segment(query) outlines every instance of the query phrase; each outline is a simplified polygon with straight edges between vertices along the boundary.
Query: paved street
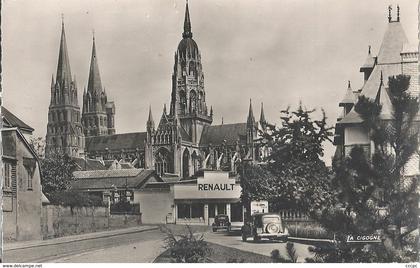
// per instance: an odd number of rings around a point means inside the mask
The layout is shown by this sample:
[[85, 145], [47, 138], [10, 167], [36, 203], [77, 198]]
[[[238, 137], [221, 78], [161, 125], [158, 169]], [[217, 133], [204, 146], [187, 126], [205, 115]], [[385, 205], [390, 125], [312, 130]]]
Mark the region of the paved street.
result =
[[[163, 234], [158, 230], [151, 230], [142, 232], [123, 234], [106, 237], [94, 238], [57, 244], [48, 244], [40, 246], [15, 249], [6, 249], [3, 253], [4, 262], [98, 262], [122, 262], [126, 261], [139, 262], [151, 262], [160, 253], [158, 245], [162, 245]], [[127, 251], [128, 247], [132, 251]]]
[[[4, 251], [4, 262], [63, 262], [74, 263], [81, 262], [85, 263], [104, 262], [124, 262], [143, 263], [152, 262], [160, 253], [164, 251], [163, 244], [164, 234], [159, 230], [153, 230], [138, 232], [133, 232], [126, 234], [119, 234], [108, 237], [93, 238], [56, 244], [47, 244], [35, 247], [17, 248], [10, 247]], [[242, 242], [240, 235], [228, 235], [224, 232], [206, 232], [205, 237], [206, 241], [242, 250], [269, 256], [272, 249], [279, 249], [281, 253], [286, 256], [285, 243], [277, 242], [262, 241], [257, 244], [253, 242], [251, 237], [248, 242]], [[308, 246], [303, 244], [295, 243], [295, 248], [299, 257], [299, 261], [304, 261], [304, 258], [310, 256], [307, 250]], [[182, 226], [177, 226], [176, 229], [181, 230]]]
[[[269, 256], [272, 250], [278, 249], [283, 256], [287, 257], [286, 248], [286, 243], [276, 241], [262, 240], [257, 243], [254, 243], [252, 238], [248, 238], [248, 242], [243, 242], [239, 233], [233, 235], [229, 235], [225, 232], [215, 232], [217, 233], [208, 232], [205, 236], [206, 241], [207, 241], [225, 246], [256, 253]], [[295, 249], [298, 256], [298, 262], [304, 262], [305, 257], [311, 257], [311, 255], [308, 251], [308, 245], [298, 243], [294, 242]]]

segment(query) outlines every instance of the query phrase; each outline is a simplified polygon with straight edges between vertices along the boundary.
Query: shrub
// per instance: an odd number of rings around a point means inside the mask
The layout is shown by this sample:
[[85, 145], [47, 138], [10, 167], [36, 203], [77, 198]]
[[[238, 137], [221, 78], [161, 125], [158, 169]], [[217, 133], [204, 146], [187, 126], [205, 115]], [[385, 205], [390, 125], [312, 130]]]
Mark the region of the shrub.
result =
[[292, 242], [288, 242], [286, 246], [287, 254], [287, 258], [283, 257], [278, 249], [273, 250], [271, 253], [271, 258], [274, 263], [296, 263], [297, 261], [298, 256], [296, 255], [296, 251]]
[[211, 252], [210, 246], [208, 244], [204, 239], [203, 235], [199, 235], [195, 234], [189, 225], [186, 225], [186, 229], [184, 234], [179, 235], [175, 235], [169, 228], [165, 226], [161, 226], [161, 230], [167, 235], [164, 240], [165, 248], [169, 249], [170, 255], [173, 262], [180, 263], [197, 263], [206, 262], [208, 257]]
[[68, 206], [72, 208], [77, 207], [85, 207], [100, 206], [104, 206], [103, 200], [99, 196], [93, 195], [87, 193], [72, 191], [56, 191], [49, 194], [49, 200], [52, 204], [57, 205]]
[[140, 214], [140, 208], [139, 204], [132, 204], [128, 201], [124, 200], [122, 200], [119, 202], [111, 205], [110, 210], [111, 208], [111, 213], [116, 214], [120, 213], [129, 214]]
[[333, 234], [328, 232], [322, 227], [319, 224], [315, 223], [296, 222], [294, 223], [287, 224], [287, 227], [289, 231], [290, 236], [302, 238], [324, 239], [333, 239]]

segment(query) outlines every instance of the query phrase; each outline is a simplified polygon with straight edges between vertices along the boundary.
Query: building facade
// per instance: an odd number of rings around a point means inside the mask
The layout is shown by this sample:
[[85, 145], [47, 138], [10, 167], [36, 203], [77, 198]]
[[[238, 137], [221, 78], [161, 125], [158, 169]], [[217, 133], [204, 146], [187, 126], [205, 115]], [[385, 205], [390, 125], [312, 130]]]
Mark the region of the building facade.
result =
[[[417, 45], [410, 45], [401, 24], [400, 20], [399, 7], [398, 9], [397, 18], [392, 20], [391, 9], [389, 15], [387, 28], [382, 41], [378, 54], [374, 56], [369, 45], [368, 54], [364, 64], [360, 67], [360, 71], [363, 75], [364, 79], [362, 88], [358, 90], [353, 90], [349, 82], [344, 98], [340, 101], [339, 106], [342, 107], [342, 114], [338, 117], [336, 126], [334, 142], [336, 149], [335, 157], [347, 157], [354, 146], [361, 146], [369, 157], [373, 154], [374, 145], [370, 137], [369, 130], [363, 126], [361, 116], [356, 112], [354, 108], [359, 96], [364, 96], [374, 100], [382, 106], [380, 117], [383, 121], [393, 120], [393, 107], [388, 90], [388, 78], [392, 76], [396, 76], [401, 74], [410, 76], [410, 82], [409, 91], [412, 96], [420, 97], [419, 84], [418, 58], [419, 54]], [[415, 154], [405, 168], [405, 174], [409, 176], [420, 175], [419, 166], [419, 155]], [[420, 123], [420, 118], [417, 118], [417, 123]]]
[[6, 108], [1, 107], [3, 126], [1, 130], [3, 152], [2, 157], [4, 178], [2, 184], [2, 211], [3, 217], [2, 232], [4, 240], [37, 240], [42, 239], [41, 224], [42, 193], [41, 184], [41, 178], [38, 159], [36, 155], [23, 134], [31, 136], [33, 129], [10, 112]]
[[[261, 110], [260, 122], [255, 119], [250, 101], [248, 116], [244, 115], [244, 122], [230, 124], [212, 125], [213, 119], [213, 109], [207, 105], [203, 67], [201, 61], [201, 53], [193, 36], [188, 3], [186, 3], [185, 16], [182, 36], [175, 53], [169, 111], [165, 105], [159, 120], [156, 125], [150, 108], [145, 132], [115, 134], [114, 120], [115, 106], [113, 102], [109, 102], [101, 81], [96, 53], [95, 40], [93, 38], [92, 54], [89, 75], [88, 86], [83, 95], [83, 106], [81, 119], [77, 112], [75, 117], [65, 117], [67, 108], [62, 102], [56, 107], [56, 96], [52, 94], [52, 102], [55, 106], [50, 106], [50, 112], [47, 136], [47, 151], [53, 148], [61, 148], [75, 157], [85, 157], [94, 159], [113, 160], [128, 162], [137, 168], [155, 169], [159, 176], [176, 176], [183, 178], [193, 176], [198, 170], [209, 169], [229, 171], [235, 173], [238, 161], [245, 158], [256, 161], [265, 154], [258, 145], [258, 128], [262, 128], [266, 122], [262, 105]], [[76, 91], [75, 83], [71, 78], [63, 24], [57, 75], [57, 81], [61, 81], [64, 72], [66, 79], [72, 82], [62, 82], [72, 85]], [[58, 119], [61, 124], [67, 123], [68, 128], [58, 127], [54, 124]], [[68, 144], [71, 140], [78, 141], [80, 137], [80, 142]], [[72, 107], [75, 111], [79, 109], [74, 103]], [[77, 93], [72, 100], [77, 102]], [[61, 117], [56, 117], [57, 109]], [[73, 131], [68, 133], [67, 129]]]

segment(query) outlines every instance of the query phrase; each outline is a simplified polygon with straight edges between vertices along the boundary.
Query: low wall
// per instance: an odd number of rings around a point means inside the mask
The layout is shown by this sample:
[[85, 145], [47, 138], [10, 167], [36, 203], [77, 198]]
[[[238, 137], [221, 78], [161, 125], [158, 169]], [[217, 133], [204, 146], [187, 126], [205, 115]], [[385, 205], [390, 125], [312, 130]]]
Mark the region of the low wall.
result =
[[114, 229], [137, 226], [141, 224], [141, 215], [112, 215], [108, 218], [108, 211], [106, 207], [88, 207], [74, 208], [52, 205], [42, 206], [42, 222], [41, 224], [43, 239], [93, 232], [110, 229]]

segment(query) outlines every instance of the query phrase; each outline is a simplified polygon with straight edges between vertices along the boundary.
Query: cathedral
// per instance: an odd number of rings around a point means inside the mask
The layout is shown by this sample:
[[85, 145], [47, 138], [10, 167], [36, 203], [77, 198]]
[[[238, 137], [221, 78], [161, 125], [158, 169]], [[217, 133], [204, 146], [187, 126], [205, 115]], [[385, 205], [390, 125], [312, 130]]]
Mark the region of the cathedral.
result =
[[267, 155], [267, 149], [259, 145], [258, 129], [263, 129], [266, 123], [262, 103], [259, 121], [255, 120], [251, 100], [246, 121], [232, 124], [213, 125], [213, 108], [207, 104], [201, 53], [193, 37], [189, 10], [187, 2], [182, 37], [175, 53], [169, 110], [165, 105], [159, 120], [155, 122], [150, 108], [145, 132], [115, 134], [114, 124], [115, 104], [107, 99], [106, 91], [102, 85], [95, 46], [95, 39], [93, 38], [92, 52], [87, 90], [83, 91], [83, 103], [81, 117], [78, 101], [76, 80], [71, 74], [64, 27], [62, 27], [57, 73], [51, 84], [51, 100], [49, 108], [46, 142], [46, 155], [51, 155], [55, 150], [59, 150], [77, 159], [105, 161], [117, 161], [121, 163], [130, 163], [132, 167], [150, 169], [155, 169], [157, 173], [162, 176], [185, 178], [193, 176], [201, 170], [221, 170], [236, 173], [238, 162], [242, 159], [258, 161]]

